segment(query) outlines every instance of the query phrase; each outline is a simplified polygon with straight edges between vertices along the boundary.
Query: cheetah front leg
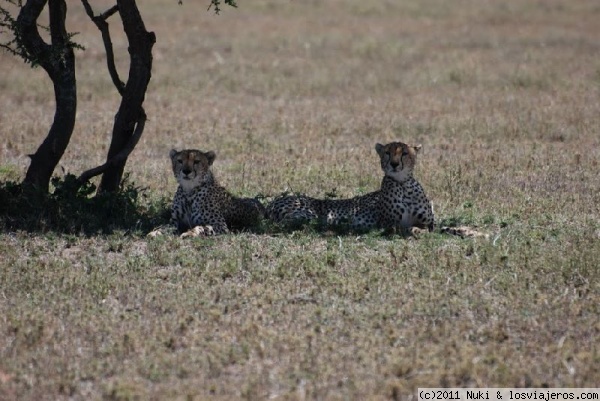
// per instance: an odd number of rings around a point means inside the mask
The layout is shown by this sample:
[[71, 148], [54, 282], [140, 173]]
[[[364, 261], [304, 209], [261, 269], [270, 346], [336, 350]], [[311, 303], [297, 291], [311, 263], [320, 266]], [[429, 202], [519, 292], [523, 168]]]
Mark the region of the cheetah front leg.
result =
[[206, 236], [212, 236], [229, 233], [229, 229], [223, 216], [219, 213], [214, 215], [209, 218], [199, 219], [194, 219], [193, 228], [181, 234], [181, 238], [193, 237]]

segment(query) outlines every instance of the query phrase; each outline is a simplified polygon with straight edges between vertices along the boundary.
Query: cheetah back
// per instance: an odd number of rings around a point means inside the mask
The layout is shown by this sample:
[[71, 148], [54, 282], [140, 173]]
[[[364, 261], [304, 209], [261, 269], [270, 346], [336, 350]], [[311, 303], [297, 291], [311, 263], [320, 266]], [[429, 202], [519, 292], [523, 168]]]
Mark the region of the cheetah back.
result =
[[317, 199], [302, 195], [287, 195], [277, 198], [267, 206], [267, 216], [273, 221], [285, 223], [293, 223], [311, 220], [316, 220], [329, 225], [346, 225], [355, 230], [367, 230], [373, 228], [377, 224], [379, 217], [376, 205], [379, 199], [379, 193], [377, 191], [369, 194], [348, 199]]

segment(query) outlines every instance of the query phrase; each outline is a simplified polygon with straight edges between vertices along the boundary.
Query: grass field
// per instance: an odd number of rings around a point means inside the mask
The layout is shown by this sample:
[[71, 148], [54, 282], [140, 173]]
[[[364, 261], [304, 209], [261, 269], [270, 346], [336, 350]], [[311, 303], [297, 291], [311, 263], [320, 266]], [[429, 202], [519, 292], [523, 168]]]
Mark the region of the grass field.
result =
[[[149, 118], [144, 135], [126, 166], [132, 182], [144, 190], [143, 205], [166, 205], [176, 188], [168, 157], [170, 148], [194, 147], [218, 152], [213, 171], [222, 184], [239, 196], [274, 195], [287, 189], [321, 197], [330, 192], [344, 198], [376, 190], [381, 178], [375, 143], [397, 140], [424, 146], [415, 173], [433, 202], [438, 223], [467, 224], [489, 234], [489, 238], [462, 239], [433, 232], [413, 239], [380, 234], [340, 235], [308, 228], [292, 232], [267, 229], [203, 239], [146, 238], [143, 226], [121, 227], [108, 233], [71, 232], [49, 229], [0, 231], [0, 400], [262, 400], [414, 400], [417, 387], [458, 386], [593, 387], [600, 381], [600, 4], [593, 0], [495, 1], [464, 0], [332, 1], [238, 1], [239, 9], [224, 8], [220, 16], [213, 15], [202, 1], [139, 0], [147, 28], [157, 33], [153, 74], [145, 105]], [[77, 173], [103, 163], [119, 99], [106, 71], [99, 33], [76, 1], [69, 9], [70, 29], [87, 50], [77, 53], [79, 103], [77, 129], [56, 174]], [[32, 70], [6, 53], [0, 53], [0, 181], [22, 180], [31, 154], [47, 133], [54, 107], [51, 84], [41, 69]], [[125, 41], [114, 20], [114, 39], [123, 79], [128, 65]], [[112, 3], [97, 1], [97, 12]]]

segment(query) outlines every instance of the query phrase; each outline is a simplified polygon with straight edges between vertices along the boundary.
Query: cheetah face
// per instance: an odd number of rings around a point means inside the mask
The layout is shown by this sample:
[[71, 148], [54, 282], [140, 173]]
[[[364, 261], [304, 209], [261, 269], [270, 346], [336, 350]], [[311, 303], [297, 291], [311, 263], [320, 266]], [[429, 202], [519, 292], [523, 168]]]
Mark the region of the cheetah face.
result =
[[422, 145], [412, 146], [399, 142], [393, 142], [385, 145], [376, 144], [375, 148], [380, 157], [381, 165], [383, 172], [388, 176], [399, 182], [402, 182], [411, 177], [416, 161], [416, 156]]
[[185, 191], [189, 191], [212, 179], [212, 174], [209, 169], [216, 157], [215, 153], [211, 151], [207, 152], [191, 149], [179, 151], [173, 149], [170, 153], [172, 164], [173, 172], [179, 184]]

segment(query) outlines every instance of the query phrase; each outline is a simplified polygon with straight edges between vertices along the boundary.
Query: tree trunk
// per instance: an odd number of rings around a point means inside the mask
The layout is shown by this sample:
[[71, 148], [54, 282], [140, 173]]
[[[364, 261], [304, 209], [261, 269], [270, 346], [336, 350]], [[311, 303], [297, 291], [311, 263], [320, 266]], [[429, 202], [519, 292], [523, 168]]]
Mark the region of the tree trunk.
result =
[[53, 83], [56, 105], [54, 120], [47, 136], [36, 152], [31, 156], [31, 162], [23, 183], [34, 185], [47, 192], [52, 173], [59, 162], [70, 140], [74, 128], [76, 113], [77, 102], [74, 53], [66, 30], [65, 23], [67, 8], [65, 0], [49, 0], [50, 30], [52, 45], [45, 44], [38, 31], [37, 21], [45, 5], [47, 0], [28, 0], [22, 8], [17, 20], [19, 27], [19, 32], [24, 46], [34, 62], [40, 64], [48, 74]]
[[99, 188], [99, 192], [112, 192], [118, 190], [122, 177], [127, 159], [117, 157], [125, 148], [131, 148], [131, 141], [139, 140], [139, 135], [134, 135], [135, 127], [144, 122], [146, 117], [142, 106], [145, 98], [145, 94], [151, 77], [152, 59], [152, 48], [156, 40], [154, 33], [146, 31], [145, 26], [138, 9], [135, 0], [117, 0], [118, 8], [129, 44], [130, 62], [129, 74], [119, 109], [115, 117], [111, 142], [106, 161], [111, 163], [103, 174]]

